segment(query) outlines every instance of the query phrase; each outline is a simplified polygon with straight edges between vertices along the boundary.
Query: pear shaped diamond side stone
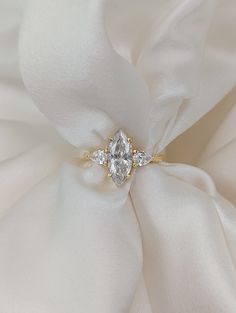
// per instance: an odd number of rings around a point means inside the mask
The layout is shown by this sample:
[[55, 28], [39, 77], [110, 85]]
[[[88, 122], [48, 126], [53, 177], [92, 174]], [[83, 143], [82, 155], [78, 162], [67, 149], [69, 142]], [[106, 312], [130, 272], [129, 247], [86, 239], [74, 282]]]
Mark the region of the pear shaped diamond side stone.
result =
[[90, 159], [94, 162], [99, 165], [105, 165], [107, 162], [107, 157], [108, 157], [106, 152], [103, 150], [100, 149], [95, 151], [90, 155]]
[[134, 153], [133, 158], [133, 162], [134, 166], [143, 166], [151, 162], [152, 158], [152, 156], [142, 151], [136, 151], [138, 152]]

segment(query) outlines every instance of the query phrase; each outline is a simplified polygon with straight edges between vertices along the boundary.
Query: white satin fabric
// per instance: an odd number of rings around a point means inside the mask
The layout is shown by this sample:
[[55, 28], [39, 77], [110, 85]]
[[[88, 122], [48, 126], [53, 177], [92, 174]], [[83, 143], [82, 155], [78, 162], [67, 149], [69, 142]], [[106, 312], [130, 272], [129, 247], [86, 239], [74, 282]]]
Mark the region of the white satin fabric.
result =
[[[0, 207], [0, 312], [5, 313], [228, 313], [236, 313], [236, 198], [235, 194], [236, 112], [235, 106], [236, 60], [235, 20], [236, 2], [227, 0], [41, 0], [0, 0]], [[168, 160], [190, 164], [168, 163], [140, 168], [124, 187], [118, 188], [107, 178], [104, 169], [77, 159], [86, 149], [103, 146], [107, 137], [120, 126], [131, 135], [139, 146], [154, 154], [167, 148]]]

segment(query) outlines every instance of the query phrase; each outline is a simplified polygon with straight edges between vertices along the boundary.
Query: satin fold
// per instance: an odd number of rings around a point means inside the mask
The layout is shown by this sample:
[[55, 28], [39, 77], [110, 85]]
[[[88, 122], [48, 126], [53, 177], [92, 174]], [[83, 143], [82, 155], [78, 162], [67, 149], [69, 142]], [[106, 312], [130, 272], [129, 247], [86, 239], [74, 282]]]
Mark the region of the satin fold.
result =
[[0, 223], [0, 236], [2, 240], [0, 252], [0, 273], [2, 278], [0, 284], [0, 309], [7, 313], [13, 312], [13, 305], [18, 303], [17, 312], [22, 313], [38, 310], [45, 312], [86, 312], [128, 312], [130, 307], [142, 267], [142, 253], [140, 233], [137, 221], [130, 201], [127, 196], [128, 188], [119, 190], [110, 182], [106, 183], [102, 192], [99, 184], [89, 188], [87, 184], [87, 167], [70, 164], [65, 164], [54, 174], [50, 175], [33, 188], [31, 192], [11, 208]]
[[[235, 168], [235, 111], [236, 95], [234, 91], [236, 80], [235, 42], [234, 37], [236, 3], [232, 1], [214, 0], [113, 0], [109, 1], [59, 0], [0, 0], [0, 253], [0, 312], [7, 313], [195, 313], [236, 313], [236, 253]], [[154, 153], [166, 150], [168, 162], [136, 169], [128, 183], [118, 189], [107, 176], [104, 168], [79, 159], [87, 150], [106, 146], [108, 137], [120, 126], [133, 138], [138, 148]]]

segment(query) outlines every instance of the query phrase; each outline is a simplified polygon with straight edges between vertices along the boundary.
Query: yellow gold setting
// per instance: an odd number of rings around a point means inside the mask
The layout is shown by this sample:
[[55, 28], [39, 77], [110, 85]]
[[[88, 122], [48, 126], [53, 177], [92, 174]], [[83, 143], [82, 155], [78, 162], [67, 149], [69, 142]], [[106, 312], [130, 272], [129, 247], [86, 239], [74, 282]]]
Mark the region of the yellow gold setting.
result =
[[152, 156], [145, 152], [137, 149], [133, 149], [133, 139], [125, 134], [125, 132], [120, 129], [114, 135], [114, 136], [109, 138], [108, 146], [104, 149], [98, 149], [86, 155], [85, 158], [86, 160], [90, 160], [96, 163], [96, 164], [104, 166], [108, 168], [108, 177], [111, 177], [117, 186], [121, 186], [131, 175], [132, 169], [135, 168], [147, 165], [147, 164], [152, 163], [158, 164], [164, 161], [164, 154], [158, 154]]

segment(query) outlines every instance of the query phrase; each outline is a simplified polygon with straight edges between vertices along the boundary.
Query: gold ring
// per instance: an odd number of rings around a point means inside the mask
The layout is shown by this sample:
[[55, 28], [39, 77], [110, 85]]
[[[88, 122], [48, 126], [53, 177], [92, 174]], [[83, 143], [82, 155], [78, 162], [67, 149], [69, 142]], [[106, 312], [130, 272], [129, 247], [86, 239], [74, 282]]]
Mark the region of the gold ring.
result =
[[121, 186], [131, 174], [132, 169], [137, 167], [144, 166], [150, 163], [154, 163], [158, 164], [164, 161], [164, 154], [158, 154], [152, 156], [146, 152], [133, 149], [132, 139], [125, 134], [125, 132], [120, 129], [115, 133], [113, 137], [109, 138], [109, 143], [107, 149], [99, 149], [87, 154], [85, 158], [94, 162], [99, 165], [106, 166], [108, 169], [108, 176], [112, 178], [114, 182], [117, 186]]

